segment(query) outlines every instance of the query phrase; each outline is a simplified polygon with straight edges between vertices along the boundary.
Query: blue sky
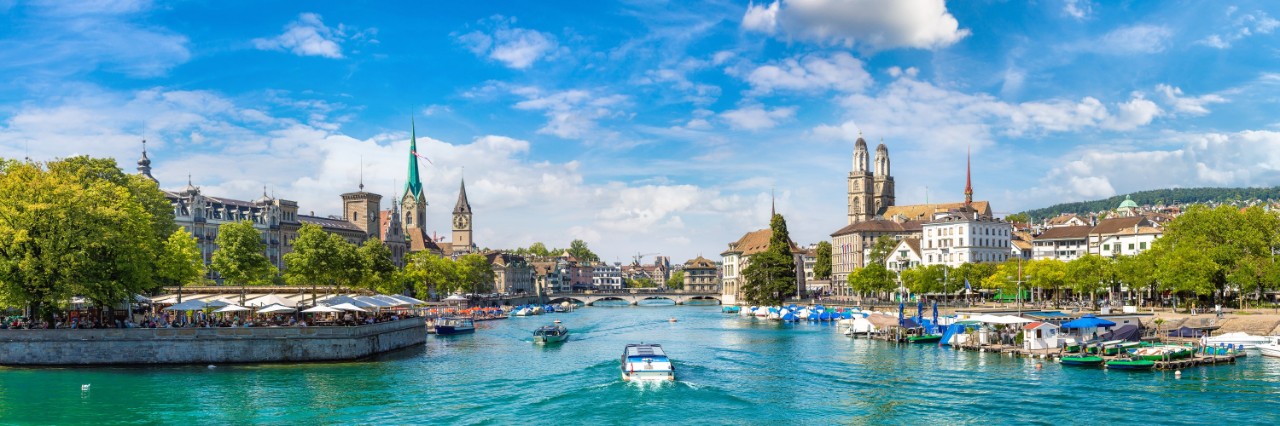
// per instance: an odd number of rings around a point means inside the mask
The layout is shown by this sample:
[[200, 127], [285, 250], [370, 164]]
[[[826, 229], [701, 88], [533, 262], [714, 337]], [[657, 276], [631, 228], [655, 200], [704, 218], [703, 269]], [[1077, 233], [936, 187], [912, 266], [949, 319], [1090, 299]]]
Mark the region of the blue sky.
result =
[[912, 1], [816, 0], [769, 2], [328, 2], [0, 2], [0, 152], [0, 156], [43, 160], [80, 154], [115, 157], [131, 172], [145, 137], [162, 187], [182, 187], [188, 175], [209, 194], [253, 200], [266, 188], [320, 215], [339, 213], [339, 193], [351, 191], [363, 177], [367, 189], [397, 197], [405, 181], [410, 119], [416, 122], [419, 144], [434, 163], [422, 166], [429, 201], [428, 226], [446, 235], [459, 180], [465, 174], [480, 246], [513, 247], [541, 241], [556, 247], [582, 237], [606, 259], [627, 261], [634, 252], [661, 253], [680, 261], [702, 254], [713, 259], [742, 233], [766, 226], [771, 188], [797, 242], [815, 243], [843, 225], [851, 150], [860, 131], [873, 145], [882, 140], [890, 148], [899, 204], [961, 200], [966, 149], [973, 152], [975, 194], [1002, 213], [1163, 187], [1276, 185], [1280, 179], [1280, 120], [1274, 114], [1280, 89], [1280, 6], [1267, 2]]

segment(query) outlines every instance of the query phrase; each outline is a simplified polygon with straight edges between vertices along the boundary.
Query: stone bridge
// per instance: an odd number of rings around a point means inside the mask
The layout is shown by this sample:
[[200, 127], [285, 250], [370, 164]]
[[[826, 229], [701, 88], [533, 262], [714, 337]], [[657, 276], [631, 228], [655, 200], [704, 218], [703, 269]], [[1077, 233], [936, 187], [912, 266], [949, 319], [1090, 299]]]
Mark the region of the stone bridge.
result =
[[599, 301], [609, 301], [614, 300], [627, 302], [631, 305], [636, 305], [645, 300], [671, 300], [677, 305], [682, 305], [691, 301], [714, 301], [717, 305], [722, 303], [721, 295], [717, 293], [656, 292], [626, 292], [622, 293], [586, 293], [554, 294], [548, 296], [549, 302], [556, 303], [567, 301], [581, 303], [590, 306]]

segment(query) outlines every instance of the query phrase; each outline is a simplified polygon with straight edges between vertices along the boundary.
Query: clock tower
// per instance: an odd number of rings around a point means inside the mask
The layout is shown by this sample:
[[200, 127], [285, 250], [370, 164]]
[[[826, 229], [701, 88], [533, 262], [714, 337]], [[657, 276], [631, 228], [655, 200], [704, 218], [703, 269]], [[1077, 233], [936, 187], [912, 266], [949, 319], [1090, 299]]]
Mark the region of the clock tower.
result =
[[453, 212], [453, 216], [452, 223], [453, 227], [452, 236], [452, 242], [453, 252], [463, 254], [472, 252], [474, 248], [474, 242], [472, 238], [472, 211], [467, 198], [465, 190], [465, 179], [460, 184], [459, 196]]

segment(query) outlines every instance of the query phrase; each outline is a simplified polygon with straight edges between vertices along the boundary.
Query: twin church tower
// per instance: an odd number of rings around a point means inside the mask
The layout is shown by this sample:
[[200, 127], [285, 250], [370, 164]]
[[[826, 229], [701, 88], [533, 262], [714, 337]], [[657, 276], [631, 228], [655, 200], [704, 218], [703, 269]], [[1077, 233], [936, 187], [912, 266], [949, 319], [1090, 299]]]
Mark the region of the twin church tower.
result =
[[894, 179], [891, 174], [889, 154], [886, 146], [882, 143], [877, 147], [874, 162], [874, 172], [869, 166], [871, 162], [866, 141], [859, 134], [853, 154], [853, 166], [848, 178], [848, 224], [852, 224], [867, 221], [881, 214], [889, 207], [895, 205]]

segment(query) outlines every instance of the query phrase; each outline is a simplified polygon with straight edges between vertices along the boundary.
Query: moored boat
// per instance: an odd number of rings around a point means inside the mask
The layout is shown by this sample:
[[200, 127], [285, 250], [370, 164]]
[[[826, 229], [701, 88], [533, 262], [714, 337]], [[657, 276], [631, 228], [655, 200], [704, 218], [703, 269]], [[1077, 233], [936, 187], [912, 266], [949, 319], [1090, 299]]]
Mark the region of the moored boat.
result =
[[1130, 357], [1134, 359], [1154, 361], [1183, 359], [1189, 357], [1193, 354], [1193, 348], [1182, 346], [1153, 346], [1151, 347], [1134, 348], [1128, 350]]
[[907, 341], [910, 343], [933, 343], [938, 342], [942, 339], [942, 335], [936, 334], [928, 334], [924, 335], [915, 335], [907, 337]]
[[473, 320], [471, 318], [459, 317], [445, 317], [437, 320], [435, 326], [436, 335], [454, 335], [474, 333], [475, 329]]
[[1269, 336], [1269, 342], [1267, 343], [1259, 344], [1256, 346], [1263, 356], [1280, 358], [1280, 336]]
[[621, 359], [621, 376], [624, 381], [675, 381], [674, 366], [659, 344], [627, 344]]
[[1223, 344], [1239, 347], [1246, 349], [1255, 349], [1258, 345], [1271, 343], [1271, 339], [1266, 336], [1257, 336], [1242, 332], [1233, 332], [1216, 336], [1206, 337], [1206, 343], [1210, 346], [1217, 346]]
[[1117, 359], [1106, 362], [1106, 367], [1110, 369], [1133, 370], [1148, 370], [1153, 369], [1156, 361], [1139, 359]]
[[742, 307], [730, 305], [732, 306], [724, 306], [722, 309], [722, 313], [730, 313], [735, 314], [740, 312], [741, 308]]
[[1087, 366], [1096, 367], [1101, 365], [1104, 360], [1098, 356], [1063, 356], [1060, 360], [1061, 365], [1074, 366]]
[[558, 343], [566, 341], [569, 336], [569, 330], [557, 321], [557, 324], [541, 327], [533, 332], [533, 340], [535, 344], [543, 344]]

